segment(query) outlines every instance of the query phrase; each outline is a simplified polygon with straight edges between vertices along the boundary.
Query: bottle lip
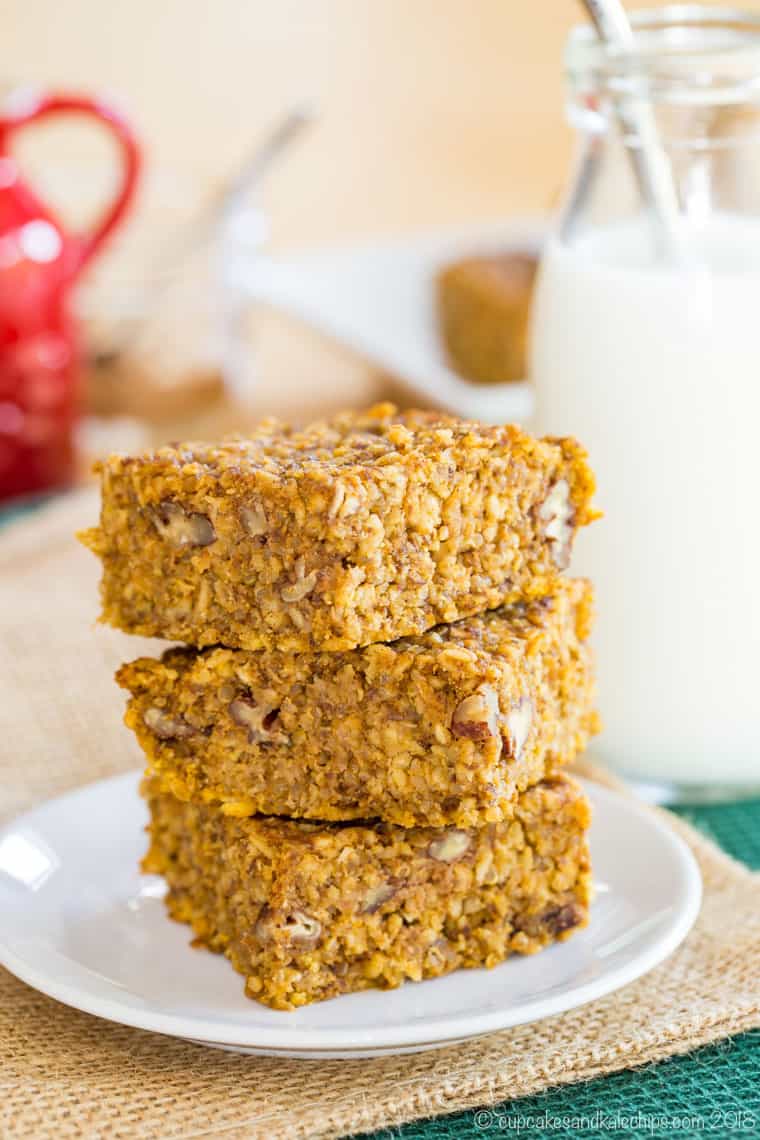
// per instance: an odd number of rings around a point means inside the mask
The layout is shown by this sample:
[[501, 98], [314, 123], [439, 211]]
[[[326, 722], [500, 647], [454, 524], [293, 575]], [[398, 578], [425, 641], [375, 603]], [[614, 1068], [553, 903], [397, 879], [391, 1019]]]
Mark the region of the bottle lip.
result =
[[710, 106], [743, 103], [760, 103], [760, 12], [743, 9], [686, 4], [628, 11], [634, 34], [634, 46], [632, 52], [623, 52], [601, 42], [591, 24], [577, 26], [570, 33], [565, 54], [565, 65], [568, 81], [575, 95], [603, 94], [616, 98], [644, 97], [652, 101], [694, 106]]

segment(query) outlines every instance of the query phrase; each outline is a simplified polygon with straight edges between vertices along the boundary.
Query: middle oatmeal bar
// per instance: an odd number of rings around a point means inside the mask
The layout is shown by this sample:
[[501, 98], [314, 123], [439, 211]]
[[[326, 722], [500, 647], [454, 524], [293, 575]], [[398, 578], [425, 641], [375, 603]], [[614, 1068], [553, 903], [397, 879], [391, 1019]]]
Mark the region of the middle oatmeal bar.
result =
[[571, 439], [536, 439], [514, 426], [491, 427], [429, 412], [399, 413], [390, 404], [351, 414], [299, 431], [269, 420], [248, 436], [217, 444], [176, 444], [136, 457], [113, 456], [101, 463], [102, 499], [101, 524], [81, 537], [101, 558], [103, 619], [131, 633], [163, 637], [200, 647], [217, 644], [248, 649], [340, 650], [410, 635], [521, 598], [545, 595], [567, 564], [576, 530], [596, 517], [591, 501], [595, 484], [583, 450]]
[[226, 815], [266, 814], [327, 820], [379, 818], [398, 825], [471, 826], [508, 818], [518, 793], [582, 751], [595, 727], [594, 683], [589, 636], [592, 602], [591, 587], [585, 580], [558, 580], [553, 593], [537, 601], [518, 603], [411, 638], [351, 651], [296, 654], [268, 651], [169, 649], [160, 660], [144, 657], [119, 669], [116, 680], [133, 694], [125, 717], [166, 788], [185, 801], [220, 803]]

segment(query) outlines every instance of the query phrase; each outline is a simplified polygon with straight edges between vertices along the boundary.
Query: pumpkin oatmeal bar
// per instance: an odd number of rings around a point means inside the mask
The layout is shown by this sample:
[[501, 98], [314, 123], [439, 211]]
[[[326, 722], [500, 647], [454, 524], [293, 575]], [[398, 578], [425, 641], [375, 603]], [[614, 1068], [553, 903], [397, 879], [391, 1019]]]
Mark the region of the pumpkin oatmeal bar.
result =
[[588, 640], [593, 594], [586, 580], [559, 580], [552, 594], [534, 602], [518, 603], [393, 643], [349, 651], [297, 654], [269, 651], [169, 649], [161, 659], [142, 658], [119, 669], [116, 680], [133, 694], [125, 718], [163, 782], [181, 799], [221, 803], [223, 812], [234, 815], [267, 814], [330, 820], [377, 818], [400, 825], [471, 826], [500, 820], [510, 815], [516, 794], [583, 750], [595, 725], [593, 668]]
[[586, 836], [591, 810], [576, 782], [559, 775], [522, 793], [513, 820], [472, 830], [404, 829], [381, 823], [344, 824], [312, 823], [261, 817], [239, 819], [224, 815], [212, 806], [182, 803], [148, 779], [143, 790], [150, 808], [150, 846], [143, 869], [163, 875], [168, 883], [167, 908], [173, 918], [191, 925], [199, 943], [225, 954], [245, 979], [246, 995], [276, 1009], [290, 1009], [344, 993], [438, 976], [460, 967], [492, 967], [512, 953], [532, 953], [586, 924], [592, 884]]
[[201, 647], [216, 644], [248, 649], [275, 648], [290, 652], [345, 649], [413, 634], [521, 598], [547, 594], [567, 563], [576, 529], [596, 517], [591, 504], [594, 482], [583, 451], [572, 439], [535, 439], [513, 426], [489, 427], [429, 412], [398, 413], [391, 405], [379, 405], [362, 414], [350, 413], [300, 431], [273, 421], [262, 423], [251, 435], [214, 445], [198, 443], [170, 446], [136, 457], [113, 456], [99, 464], [103, 497], [100, 525], [82, 534], [83, 541], [103, 559], [102, 619], [131, 633], [169, 638]]

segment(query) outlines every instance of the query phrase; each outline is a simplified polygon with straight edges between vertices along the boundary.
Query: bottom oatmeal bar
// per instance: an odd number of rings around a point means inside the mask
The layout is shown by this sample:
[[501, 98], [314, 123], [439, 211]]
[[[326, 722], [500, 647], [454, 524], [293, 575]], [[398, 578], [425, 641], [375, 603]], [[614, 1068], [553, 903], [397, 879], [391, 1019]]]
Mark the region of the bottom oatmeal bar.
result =
[[276, 1009], [290, 1009], [345, 993], [373, 987], [393, 988], [405, 981], [440, 976], [460, 967], [494, 966], [512, 953], [531, 953], [586, 924], [591, 891], [590, 864], [586, 836], [591, 810], [577, 783], [559, 775], [536, 785], [518, 797], [514, 819], [476, 829], [401, 828], [381, 823], [310, 823], [270, 817], [233, 818], [211, 806], [180, 802], [149, 776], [142, 789], [150, 807], [150, 846], [142, 869], [163, 875], [168, 883], [167, 907], [171, 916], [192, 926], [199, 942], [226, 955], [246, 980], [246, 995]]

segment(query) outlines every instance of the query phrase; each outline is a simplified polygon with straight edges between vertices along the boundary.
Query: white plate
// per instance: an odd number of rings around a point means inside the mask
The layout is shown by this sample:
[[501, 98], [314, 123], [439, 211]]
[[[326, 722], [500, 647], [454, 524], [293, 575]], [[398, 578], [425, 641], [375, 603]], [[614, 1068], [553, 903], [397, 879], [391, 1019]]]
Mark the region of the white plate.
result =
[[236, 1050], [299, 1057], [356, 1057], [432, 1048], [546, 1017], [610, 993], [657, 965], [681, 942], [697, 916], [701, 894], [700, 875], [688, 847], [649, 811], [597, 785], [586, 785], [595, 809], [591, 840], [598, 894], [589, 928], [567, 941], [532, 957], [514, 957], [491, 971], [469, 970], [388, 992], [373, 991], [345, 996], [291, 1013], [272, 1011], [244, 997], [241, 978], [223, 957], [189, 947], [189, 929], [167, 919], [161, 900], [162, 880], [138, 874], [137, 864], [145, 846], [146, 811], [137, 794], [138, 775], [131, 773], [83, 788], [39, 807], [0, 832], [0, 963], [33, 987], [71, 1006], [120, 1023]]
[[546, 219], [526, 217], [431, 233], [424, 233], [378, 243], [285, 256], [241, 260], [236, 275], [239, 286], [253, 299], [288, 313], [341, 342], [406, 383], [409, 388], [453, 413], [491, 423], [524, 422], [533, 412], [532, 390], [527, 382], [483, 385], [465, 382], [447, 364], [438, 329], [434, 301], [434, 278], [440, 267], [463, 255], [508, 249], [539, 253], [547, 227]]

